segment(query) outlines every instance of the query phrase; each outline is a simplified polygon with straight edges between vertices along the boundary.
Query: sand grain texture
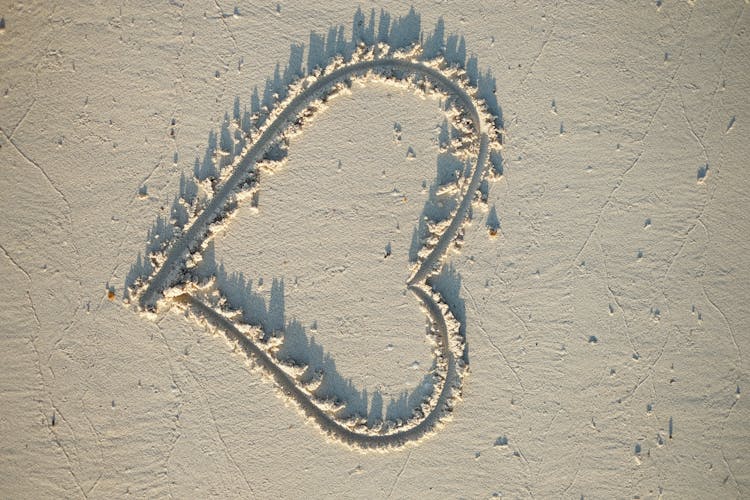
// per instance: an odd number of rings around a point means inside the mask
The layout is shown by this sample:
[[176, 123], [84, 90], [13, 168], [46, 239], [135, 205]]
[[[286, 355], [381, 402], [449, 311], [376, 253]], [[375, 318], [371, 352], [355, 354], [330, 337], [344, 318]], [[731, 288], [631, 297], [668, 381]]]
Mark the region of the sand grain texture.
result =
[[[250, 5], [221, 2], [76, 7], [68, 2], [7, 2], [0, 6], [0, 214], [0, 361], [0, 496], [17, 498], [159, 496], [192, 497], [537, 497], [746, 498], [750, 493], [747, 387], [750, 313], [745, 283], [750, 283], [748, 203], [750, 20], [746, 2], [547, 4], [413, 3], [423, 31], [431, 32], [442, 15], [446, 33], [464, 36], [467, 55], [477, 55], [481, 72], [491, 69], [504, 122], [503, 177], [488, 186], [486, 207], [474, 209], [459, 251], [451, 250], [437, 286], [462, 314], [471, 363], [458, 406], [443, 427], [421, 442], [381, 453], [354, 451], [330, 439], [277, 394], [273, 384], [197, 321], [166, 310], [151, 321], [123, 303], [127, 278], [156, 216], [169, 217], [182, 178], [204, 159], [209, 131], [219, 132], [238, 96], [243, 110], [278, 65], [282, 80], [292, 44], [311, 45], [310, 31], [325, 35], [342, 23], [349, 38], [356, 7], [346, 2]], [[290, 140], [285, 167], [261, 182], [257, 208], [244, 199], [230, 224], [214, 238], [215, 257], [231, 272], [243, 272], [260, 299], [270, 301], [274, 278], [284, 280], [286, 320], [296, 319], [336, 361], [336, 368], [360, 390], [382, 391], [384, 414], [391, 398], [419, 383], [431, 360], [419, 308], [410, 297], [384, 294], [409, 278], [409, 243], [437, 171], [442, 113], [437, 105], [396, 88], [354, 85]], [[373, 4], [378, 21], [382, 6], [394, 21], [409, 9], [388, 2]], [[353, 317], [336, 313], [338, 300], [358, 300]], [[375, 270], [371, 279], [356, 279], [346, 271]], [[403, 333], [397, 317], [380, 311], [403, 310]], [[294, 259], [286, 264], [278, 254], [285, 248]]]

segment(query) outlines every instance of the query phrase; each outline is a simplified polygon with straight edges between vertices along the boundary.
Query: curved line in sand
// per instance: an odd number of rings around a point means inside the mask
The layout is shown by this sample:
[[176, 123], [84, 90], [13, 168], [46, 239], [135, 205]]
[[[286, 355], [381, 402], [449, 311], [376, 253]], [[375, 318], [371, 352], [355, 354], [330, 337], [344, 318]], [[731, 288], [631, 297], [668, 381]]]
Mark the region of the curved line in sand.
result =
[[210, 225], [220, 219], [232, 196], [253, 172], [255, 165], [293, 122], [317, 99], [330, 94], [337, 84], [372, 71], [407, 73], [402, 79], [414, 75], [430, 80], [442, 91], [456, 97], [464, 111], [468, 113], [479, 142], [479, 149], [471, 178], [461, 194], [461, 201], [450, 223], [440, 236], [434, 246], [406, 282], [407, 288], [413, 292], [425, 310], [437, 335], [440, 351], [435, 353], [435, 359], [442, 358], [444, 363], [436, 362], [436, 372], [441, 373], [437, 382], [438, 395], [429, 397], [430, 409], [425, 415], [408, 422], [414, 424], [389, 432], [359, 432], [337, 420], [334, 415], [315, 403], [314, 395], [302, 389], [292, 376], [284, 370], [272, 356], [222, 314], [193, 295], [185, 292], [171, 299], [218, 328], [250, 358], [266, 372], [285, 395], [293, 400], [306, 416], [314, 420], [323, 432], [349, 445], [365, 449], [399, 446], [418, 440], [436, 428], [443, 416], [452, 410], [453, 389], [461, 389], [461, 375], [457, 367], [464, 365], [465, 360], [458, 361], [451, 345], [451, 335], [458, 335], [449, 325], [440, 303], [443, 297], [427, 284], [428, 277], [439, 271], [443, 259], [467, 218], [471, 204], [487, 169], [490, 139], [477, 104], [464, 87], [437, 68], [421, 62], [393, 57], [385, 57], [349, 63], [321, 76], [285, 104], [260, 131], [260, 135], [253, 141], [249, 134], [246, 138], [250, 144], [234, 161], [232, 173], [219, 188], [204, 210], [172, 246], [163, 264], [149, 282], [138, 300], [142, 309], [153, 309], [165, 290], [178, 283], [189, 252], [194, 252], [208, 236]]
[[300, 410], [317, 424], [323, 432], [351, 446], [370, 449], [402, 446], [409, 442], [417, 441], [434, 429], [448, 408], [452, 393], [452, 388], [460, 383], [456, 367], [456, 359], [450, 349], [450, 341], [448, 329], [443, 315], [433, 296], [421, 288], [410, 285], [410, 290], [414, 293], [427, 311], [430, 318], [438, 332], [442, 354], [447, 361], [447, 368], [442, 379], [437, 402], [429, 413], [422, 418], [415, 426], [387, 434], [362, 433], [351, 429], [341, 423], [315, 403], [307, 393], [301, 389], [292, 377], [279, 366], [275, 360], [239, 329], [228, 319], [189, 293], [184, 293], [171, 299], [190, 308], [192, 312], [222, 330], [225, 336], [241, 348], [243, 352], [269, 375], [283, 394], [296, 403]]
[[255, 164], [278, 139], [285, 130], [312, 101], [339, 82], [372, 70], [387, 71], [407, 71], [433, 80], [444, 90], [456, 96], [466, 111], [470, 112], [475, 131], [480, 138], [480, 149], [471, 179], [457, 212], [446, 231], [441, 235], [437, 244], [408, 281], [409, 286], [424, 280], [434, 272], [465, 220], [474, 195], [486, 171], [489, 141], [476, 104], [463, 87], [435, 68], [418, 62], [390, 57], [351, 63], [322, 76], [289, 102], [262, 131], [260, 135], [235, 163], [233, 173], [220, 187], [207, 206], [187, 230], [172, 244], [166, 259], [139, 298], [140, 307], [144, 309], [155, 309], [157, 302], [164, 290], [175, 284], [189, 251], [194, 252], [207, 235], [209, 226], [219, 218], [230, 197], [249, 176]]

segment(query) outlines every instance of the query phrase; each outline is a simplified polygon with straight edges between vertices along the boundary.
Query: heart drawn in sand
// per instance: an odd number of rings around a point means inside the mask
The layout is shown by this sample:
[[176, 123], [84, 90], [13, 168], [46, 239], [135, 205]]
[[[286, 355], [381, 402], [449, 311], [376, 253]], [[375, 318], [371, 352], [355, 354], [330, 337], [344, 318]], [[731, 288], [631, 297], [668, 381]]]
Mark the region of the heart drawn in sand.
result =
[[[501, 121], [486, 99], [488, 93], [476, 71], [476, 62], [452, 61], [441, 42], [443, 34], [437, 30], [423, 46], [416, 43], [419, 38], [401, 36], [400, 48], [374, 42], [366, 32], [354, 33], [360, 39], [328, 58], [328, 64], [310, 71], [308, 75], [297, 79], [279, 93], [278, 102], [247, 118], [235, 114], [234, 135], [221, 133], [221, 149], [229, 154], [215, 155], [208, 164], [215, 172], [197, 169], [193, 178], [182, 176], [180, 197], [175, 201], [171, 221], [161, 220], [150, 234], [147, 260], [136, 262], [127, 301], [151, 317], [172, 305], [187, 311], [188, 315], [218, 331], [274, 381], [281, 393], [292, 401], [328, 435], [356, 448], [387, 448], [413, 442], [435, 431], [451, 412], [460, 395], [462, 381], [468, 365], [461, 325], [431, 281], [440, 271], [451, 248], [462, 244], [464, 227], [471, 216], [473, 204], [481, 204], [480, 186], [487, 179], [501, 175]], [[240, 320], [214, 279], [198, 272], [205, 252], [217, 228], [229, 223], [229, 216], [243, 202], [253, 203], [253, 196], [260, 181], [263, 165], [278, 161], [278, 151], [286, 146], [289, 133], [305, 131], [310, 117], [325, 106], [332, 95], [356, 81], [366, 84], [378, 80], [398, 83], [423, 94], [437, 94], [443, 98], [455, 135], [450, 149], [469, 166], [452, 183], [455, 203], [448, 219], [428, 222], [429, 235], [422, 240], [422, 247], [405, 287], [412, 293], [429, 320], [428, 334], [436, 346], [431, 373], [432, 389], [412, 410], [410, 418], [381, 421], [374, 426], [361, 415], [341, 417], [342, 399], [316, 393], [316, 389], [328, 374], [308, 366], [305, 362], [279, 358], [279, 341], [272, 341], [262, 327], [249, 325]]]

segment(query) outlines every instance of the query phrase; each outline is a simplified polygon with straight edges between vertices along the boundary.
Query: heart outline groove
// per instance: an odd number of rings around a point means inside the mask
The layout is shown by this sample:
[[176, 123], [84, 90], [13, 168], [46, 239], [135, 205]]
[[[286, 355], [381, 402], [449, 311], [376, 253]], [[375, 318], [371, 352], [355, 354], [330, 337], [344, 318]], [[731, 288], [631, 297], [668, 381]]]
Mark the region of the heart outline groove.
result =
[[[237, 127], [245, 134], [228, 143], [242, 146], [229, 164], [217, 164], [224, 174], [202, 179], [197, 169], [195, 179], [181, 177], [181, 194], [173, 208], [173, 234], [168, 234], [170, 223], [161, 219], [150, 233], [146, 260], [139, 258], [129, 274], [125, 302], [152, 318], [163, 309], [175, 307], [222, 335], [275, 383], [276, 388], [326, 434], [356, 449], [385, 449], [416, 442], [433, 433], [448, 419], [461, 395], [462, 382], [469, 367], [465, 339], [459, 330], [461, 326], [440, 292], [429, 281], [439, 273], [452, 246], [461, 246], [465, 224], [471, 219], [472, 205], [486, 201], [479, 191], [484, 180], [502, 175], [502, 120], [488, 84], [495, 85], [488, 72], [484, 77], [476, 71], [475, 57], [466, 66], [454, 43], [443, 44], [442, 21], [423, 45], [415, 33], [413, 8], [407, 17], [396, 20], [387, 38], [399, 40], [395, 47], [374, 38], [374, 10], [368, 31], [355, 30], [349, 45], [339, 43], [339, 51], [328, 58], [328, 63], [289, 83], [282, 98], [265, 112], [253, 116], [256, 127]], [[255, 195], [263, 166], [274, 161], [270, 152], [286, 143], [290, 134], [305, 128], [305, 124], [331, 97], [357, 80], [370, 81], [379, 79], [398, 82], [424, 94], [436, 94], [452, 105], [451, 125], [460, 133], [453, 152], [475, 160], [472, 169], [457, 179], [457, 203], [448, 220], [432, 223], [406, 286], [420, 304], [429, 321], [428, 335], [437, 347], [433, 351], [432, 391], [407, 420], [387, 421], [375, 428], [367, 427], [363, 417], [338, 418], [343, 402], [315, 396], [315, 384], [301, 382], [300, 367], [277, 358], [279, 342], [270, 342], [262, 330], [239, 320], [213, 279], [199, 278], [195, 273], [217, 228], [222, 226], [243, 201]], [[358, 9], [355, 20], [365, 18]], [[222, 146], [228, 144], [222, 131]]]

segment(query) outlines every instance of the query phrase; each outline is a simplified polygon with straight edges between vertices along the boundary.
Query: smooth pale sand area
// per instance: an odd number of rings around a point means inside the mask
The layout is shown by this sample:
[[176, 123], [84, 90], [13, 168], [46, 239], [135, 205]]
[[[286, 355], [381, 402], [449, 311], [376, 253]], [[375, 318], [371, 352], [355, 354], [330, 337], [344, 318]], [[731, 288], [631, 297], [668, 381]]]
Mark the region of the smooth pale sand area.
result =
[[[748, 159], [750, 155], [750, 17], [746, 2], [521, 2], [413, 1], [413, 7], [397, 2], [217, 2], [113, 2], [97, 6], [58, 1], [0, 3], [0, 187], [0, 496], [6, 498], [236, 497], [249, 498], [747, 498], [750, 494], [748, 379], [750, 244]], [[139, 273], [153, 270], [143, 248], [157, 249], [161, 235], [189, 221], [190, 206], [174, 201], [194, 178], [229, 160], [220, 150], [241, 150], [241, 129], [256, 108], [283, 98], [288, 84], [335, 52], [353, 53], [352, 32], [368, 45], [383, 39], [396, 46], [421, 40], [424, 60], [442, 52], [454, 64], [460, 59], [502, 128], [502, 176], [483, 184], [468, 221], [430, 284], [448, 304], [466, 340], [468, 365], [452, 409], [424, 439], [388, 449], [362, 450], [328, 436], [215, 328], [210, 328], [167, 300], [147, 315], [127, 296]], [[176, 281], [205, 281], [211, 276], [247, 301], [247, 318], [292, 340], [278, 352], [304, 358], [314, 349], [338, 379], [321, 384], [376, 429], [384, 421], [408, 420], [413, 398], [429, 393], [437, 348], [423, 308], [406, 286], [426, 234], [424, 219], [453, 207], [448, 187], [462, 173], [444, 145], [461, 134], [451, 129], [450, 100], [397, 79], [358, 78], [347, 82], [284, 144], [283, 159], [262, 171], [255, 195], [244, 197], [212, 235], [194, 272]]]

